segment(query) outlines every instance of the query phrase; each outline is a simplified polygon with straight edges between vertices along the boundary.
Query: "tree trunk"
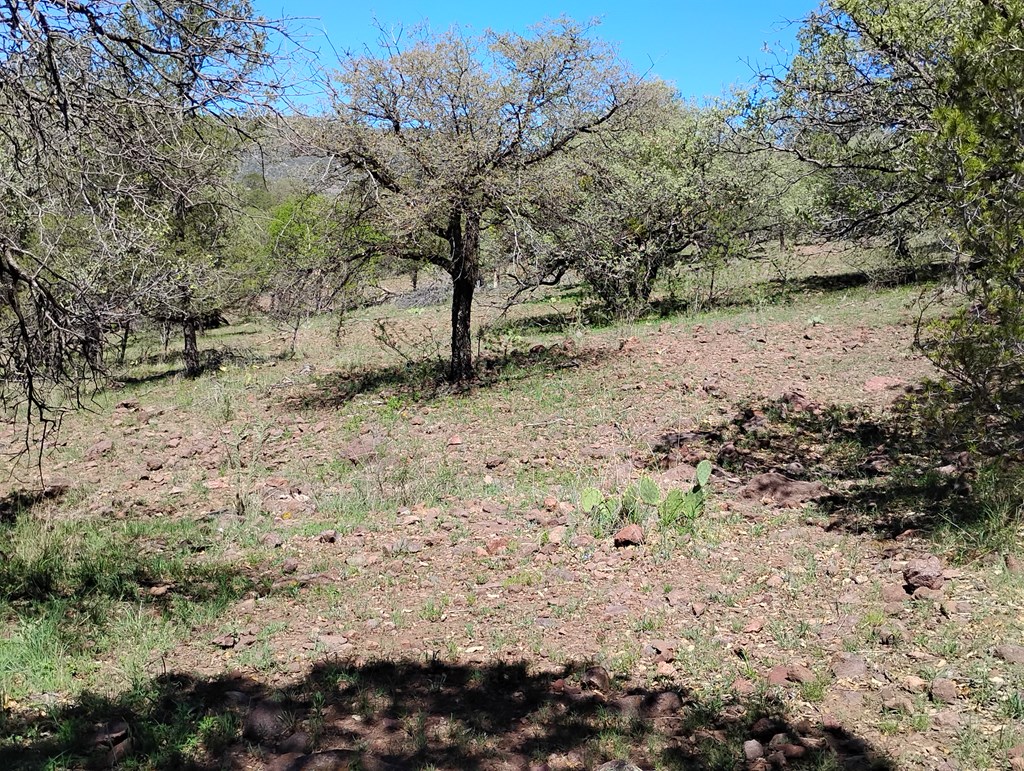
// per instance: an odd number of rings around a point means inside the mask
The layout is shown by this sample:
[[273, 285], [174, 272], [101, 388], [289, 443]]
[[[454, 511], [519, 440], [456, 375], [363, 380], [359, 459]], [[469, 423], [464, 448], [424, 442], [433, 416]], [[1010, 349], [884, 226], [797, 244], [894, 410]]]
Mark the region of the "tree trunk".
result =
[[471, 319], [472, 302], [479, 272], [480, 214], [471, 212], [464, 216], [461, 212], [453, 214], [448, 229], [452, 257], [451, 274], [453, 281], [452, 318], [452, 347], [449, 380], [455, 383], [462, 383], [471, 380], [474, 374], [472, 355]]
[[123, 366], [125, 362], [131, 327], [130, 322], [126, 322], [122, 325], [121, 332], [121, 338], [118, 355], [118, 366]]
[[189, 315], [183, 323], [184, 341], [184, 352], [185, 372], [188, 377], [195, 377], [199, 375], [201, 370], [199, 354], [197, 342], [197, 323], [195, 317]]

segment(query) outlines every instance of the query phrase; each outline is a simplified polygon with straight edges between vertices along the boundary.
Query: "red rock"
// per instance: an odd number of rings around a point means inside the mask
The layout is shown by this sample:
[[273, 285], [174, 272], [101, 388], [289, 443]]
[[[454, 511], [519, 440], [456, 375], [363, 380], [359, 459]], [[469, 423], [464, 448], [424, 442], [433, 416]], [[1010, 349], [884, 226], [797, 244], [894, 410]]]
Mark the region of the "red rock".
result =
[[832, 665], [833, 674], [840, 679], [858, 679], [867, 676], [867, 666], [865, 661], [862, 657], [848, 653], [840, 653]]
[[951, 680], [942, 678], [937, 678], [931, 683], [930, 694], [933, 700], [940, 703], [951, 703], [956, 701], [959, 695], [957, 686], [955, 682]]
[[629, 524], [619, 530], [613, 537], [615, 547], [623, 547], [633, 545], [640, 545], [644, 539], [644, 533], [642, 528], [636, 524]]
[[84, 459], [88, 461], [92, 460], [96, 460], [112, 451], [113, 447], [112, 441], [108, 439], [102, 439], [93, 444], [84, 454]]
[[732, 686], [733, 691], [738, 695], [743, 696], [748, 696], [753, 694], [757, 691], [755, 685], [749, 680], [742, 678], [738, 678], [733, 681]]
[[940, 560], [933, 555], [927, 558], [911, 560], [903, 571], [904, 579], [908, 585], [916, 589], [923, 587], [935, 590], [941, 589], [945, 581]]
[[745, 758], [749, 761], [753, 761], [763, 757], [765, 753], [763, 745], [756, 740], [752, 739], [744, 742], [743, 749]]
[[789, 672], [787, 667], [783, 665], [780, 665], [773, 668], [768, 675], [768, 684], [774, 686], [782, 686], [788, 684], [788, 680]]
[[1024, 646], [1006, 644], [998, 646], [993, 650], [996, 657], [1008, 663], [1015, 664], [1024, 664]]

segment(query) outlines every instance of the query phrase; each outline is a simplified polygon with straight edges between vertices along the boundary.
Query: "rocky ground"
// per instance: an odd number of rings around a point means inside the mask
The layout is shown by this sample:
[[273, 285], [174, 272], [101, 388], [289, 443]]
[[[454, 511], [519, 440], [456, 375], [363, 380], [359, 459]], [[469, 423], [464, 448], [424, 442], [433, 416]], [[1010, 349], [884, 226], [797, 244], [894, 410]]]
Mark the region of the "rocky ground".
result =
[[[340, 768], [641, 768], [1024, 768], [1024, 577], [1015, 547], [987, 553], [950, 548], [914, 497], [894, 497], [907, 452], [897, 431], [881, 416], [930, 372], [910, 351], [912, 291], [808, 297], [792, 304], [607, 329], [517, 332], [511, 348], [482, 352], [482, 384], [465, 394], [437, 387], [429, 369], [385, 360], [357, 325], [339, 350], [325, 343], [326, 329], [308, 330], [297, 361], [270, 358], [275, 336], [258, 328], [229, 329], [207, 337], [208, 347], [251, 351], [193, 382], [165, 376], [169, 366], [152, 364], [66, 424], [61, 447], [42, 466], [49, 493], [15, 482], [3, 507], [11, 532], [10, 565], [36, 566], [26, 534], [49, 532], [74, 566], [93, 548], [81, 532], [128, 550], [138, 564], [111, 588], [84, 569], [62, 575], [60, 621], [48, 638], [29, 634], [51, 617], [32, 579], [10, 567], [0, 664], [5, 704], [0, 767], [75, 767], [90, 763], [161, 768], [335, 769]], [[694, 521], [667, 527], [652, 504], [627, 521], [582, 510], [581, 492], [592, 485], [611, 501], [645, 477], [663, 494], [692, 488], [696, 464], [707, 458], [714, 466], [706, 508]], [[960, 457], [938, 460], [939, 493], [955, 502], [970, 476]], [[443, 329], [443, 310], [394, 311], [410, 337]]]

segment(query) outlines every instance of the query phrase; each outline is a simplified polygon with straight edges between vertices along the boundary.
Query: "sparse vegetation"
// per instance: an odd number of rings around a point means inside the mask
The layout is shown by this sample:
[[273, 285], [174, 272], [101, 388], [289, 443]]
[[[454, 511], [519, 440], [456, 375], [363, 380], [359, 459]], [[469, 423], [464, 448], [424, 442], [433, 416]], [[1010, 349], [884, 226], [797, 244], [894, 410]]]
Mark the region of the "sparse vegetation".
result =
[[275, 46], [288, 26], [257, 18], [247, 2], [90, 2], [0, 9], [0, 220], [0, 397], [6, 417], [0, 440], [11, 471], [0, 494], [0, 768], [244, 768], [288, 762], [328, 767], [494, 768], [503, 763], [584, 769], [627, 758], [643, 769], [769, 767], [929, 768], [951, 757], [972, 768], [1000, 768], [1022, 752], [1024, 495], [1021, 446], [1019, 126], [1021, 11], [1014, 2], [830, 0], [804, 22], [794, 58], [755, 92], [710, 106], [687, 104], [661, 82], [636, 76], [590, 25], [559, 18], [524, 33], [420, 28], [343, 58], [330, 110], [299, 117], [278, 101]]

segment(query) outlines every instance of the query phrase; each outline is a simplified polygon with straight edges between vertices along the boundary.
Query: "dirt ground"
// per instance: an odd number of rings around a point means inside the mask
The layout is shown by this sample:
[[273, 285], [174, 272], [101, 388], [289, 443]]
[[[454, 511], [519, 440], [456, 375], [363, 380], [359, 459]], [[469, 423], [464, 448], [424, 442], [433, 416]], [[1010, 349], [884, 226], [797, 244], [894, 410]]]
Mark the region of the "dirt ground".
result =
[[[205, 337], [220, 362], [199, 380], [186, 381], [152, 355], [84, 413], [68, 416], [59, 447], [42, 465], [52, 495], [29, 496], [40, 485], [22, 468], [5, 501], [13, 526], [28, 516], [73, 544], [77, 526], [127, 545], [145, 567], [103, 600], [103, 619], [67, 620], [83, 582], [67, 588], [57, 629], [29, 651], [34, 609], [24, 584], [5, 607], [0, 667], [5, 702], [0, 767], [76, 767], [93, 764], [148, 768], [595, 768], [617, 759], [652, 768], [1020, 768], [1024, 762], [1024, 579], [1012, 554], [957, 555], [937, 541], [911, 504], [882, 510], [870, 493], [890, 478], [896, 438], [878, 417], [933, 372], [912, 350], [915, 289], [810, 294], [787, 303], [594, 329], [551, 315], [551, 306], [528, 306], [480, 344], [481, 383], [464, 393], [439, 385], [429, 365], [406, 362], [374, 341], [375, 319], [388, 315], [391, 333], [412, 346], [446, 338], [445, 308], [374, 310], [352, 320], [335, 346], [330, 321], [303, 330], [296, 359], [276, 358], [282, 337], [256, 325], [229, 326]], [[663, 492], [689, 489], [702, 459], [714, 463], [706, 510], [688, 527], [661, 527], [652, 507], [636, 539], [615, 539], [620, 524], [581, 510], [580, 493], [592, 485], [611, 498], [646, 476]]]

